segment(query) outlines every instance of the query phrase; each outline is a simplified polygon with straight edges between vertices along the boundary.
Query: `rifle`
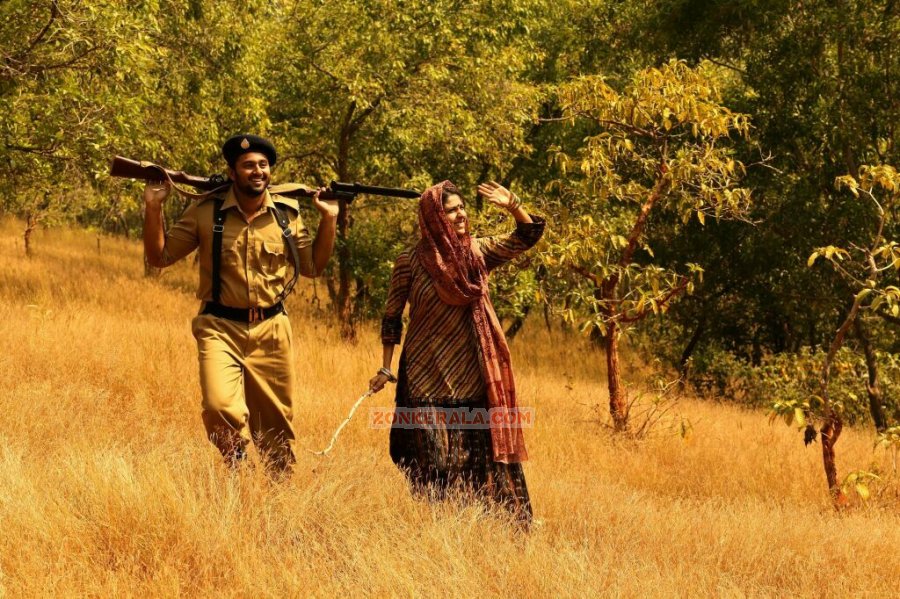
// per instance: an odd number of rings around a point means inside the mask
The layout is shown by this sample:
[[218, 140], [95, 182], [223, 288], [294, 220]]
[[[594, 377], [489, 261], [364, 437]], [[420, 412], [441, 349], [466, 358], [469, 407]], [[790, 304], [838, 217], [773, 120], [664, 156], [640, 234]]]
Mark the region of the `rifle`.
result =
[[[120, 156], [115, 156], [111, 162], [110, 175], [116, 177], [154, 181], [159, 180], [169, 180], [172, 184], [178, 183], [188, 185], [205, 192], [211, 192], [231, 185], [231, 180], [220, 174], [204, 177], [167, 169], [153, 163], [128, 159]], [[360, 194], [365, 194], [414, 199], [418, 199], [421, 195], [418, 191], [333, 181], [319, 197], [323, 200], [344, 200], [349, 204]], [[315, 190], [295, 182], [269, 186], [269, 192], [292, 198], [311, 197], [315, 194]], [[191, 194], [175, 186], [178, 191], [189, 197], [197, 197], [205, 194]]]

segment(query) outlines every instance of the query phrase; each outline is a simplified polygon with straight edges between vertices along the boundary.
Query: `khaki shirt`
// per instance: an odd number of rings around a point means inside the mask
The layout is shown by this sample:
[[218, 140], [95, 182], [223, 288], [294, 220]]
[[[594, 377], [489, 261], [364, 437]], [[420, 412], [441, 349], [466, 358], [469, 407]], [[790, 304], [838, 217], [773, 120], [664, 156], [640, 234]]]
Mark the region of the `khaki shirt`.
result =
[[[302, 275], [310, 277], [315, 276], [310, 234], [298, 214], [298, 201], [265, 192], [263, 206], [249, 224], [240, 208], [231, 187], [224, 198], [222, 210], [226, 212], [223, 235], [220, 267], [221, 287], [219, 303], [236, 308], [271, 307], [289, 280], [288, 265], [292, 260], [279, 226], [269, 208], [276, 205], [288, 220], [299, 250], [300, 260], [299, 270]], [[163, 260], [167, 267], [199, 247], [199, 266], [200, 274], [197, 298], [203, 301], [212, 301], [212, 249], [214, 200], [210, 197], [191, 203], [180, 218], [166, 233]]]

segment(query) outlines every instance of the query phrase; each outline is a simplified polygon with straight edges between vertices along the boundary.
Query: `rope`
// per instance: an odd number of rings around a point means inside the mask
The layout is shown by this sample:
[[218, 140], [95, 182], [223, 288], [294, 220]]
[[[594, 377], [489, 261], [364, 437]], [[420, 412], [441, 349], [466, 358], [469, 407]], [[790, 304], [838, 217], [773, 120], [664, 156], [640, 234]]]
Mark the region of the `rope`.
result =
[[338, 436], [344, 427], [348, 424], [363, 401], [375, 393], [370, 389], [357, 399], [346, 418], [344, 420], [336, 430], [332, 436], [330, 442], [326, 448], [320, 451], [305, 450], [315, 455], [324, 456], [328, 454], [333, 448]]

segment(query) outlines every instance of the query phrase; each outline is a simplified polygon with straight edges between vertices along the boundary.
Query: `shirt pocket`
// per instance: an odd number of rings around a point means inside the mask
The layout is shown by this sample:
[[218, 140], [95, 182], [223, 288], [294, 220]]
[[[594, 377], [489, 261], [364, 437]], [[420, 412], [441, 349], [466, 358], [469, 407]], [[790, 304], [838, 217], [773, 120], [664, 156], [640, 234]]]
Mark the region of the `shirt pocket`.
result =
[[260, 256], [261, 263], [267, 275], [282, 278], [286, 277], [287, 263], [287, 257], [283, 241], [262, 241]]
[[223, 237], [221, 249], [220, 260], [223, 265], [236, 266], [242, 262], [243, 262], [243, 249], [239, 240], [237, 237], [230, 237], [226, 235]]

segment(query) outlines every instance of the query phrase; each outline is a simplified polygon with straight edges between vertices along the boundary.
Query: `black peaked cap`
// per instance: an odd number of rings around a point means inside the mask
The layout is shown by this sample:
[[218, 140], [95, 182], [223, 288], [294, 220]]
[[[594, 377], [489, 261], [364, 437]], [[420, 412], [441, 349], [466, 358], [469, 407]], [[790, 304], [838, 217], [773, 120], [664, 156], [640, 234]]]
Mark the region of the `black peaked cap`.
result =
[[277, 154], [274, 146], [269, 140], [259, 136], [250, 134], [238, 134], [228, 139], [222, 146], [222, 154], [229, 166], [233, 168], [234, 164], [241, 155], [250, 152], [259, 152], [267, 156], [269, 160], [270, 166], [275, 166], [277, 159]]

